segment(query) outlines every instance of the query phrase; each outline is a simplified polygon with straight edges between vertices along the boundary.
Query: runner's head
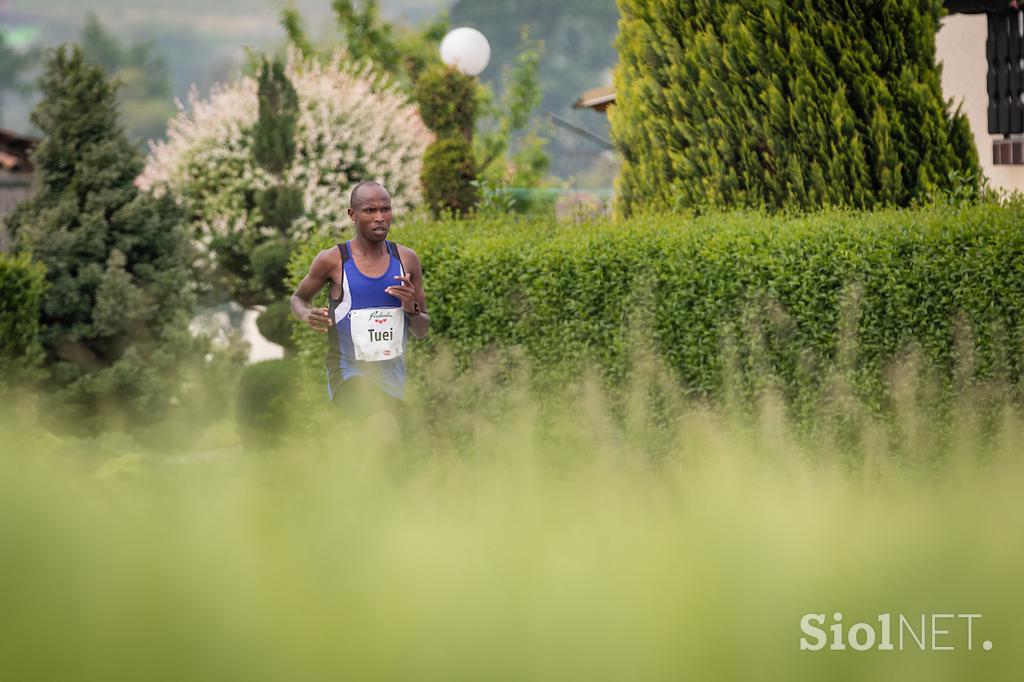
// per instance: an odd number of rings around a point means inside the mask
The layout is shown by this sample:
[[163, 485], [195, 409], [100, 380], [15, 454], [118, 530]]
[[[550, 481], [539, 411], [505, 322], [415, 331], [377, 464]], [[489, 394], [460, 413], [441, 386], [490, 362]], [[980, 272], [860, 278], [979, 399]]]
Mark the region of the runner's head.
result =
[[385, 240], [390, 229], [392, 219], [391, 198], [385, 187], [374, 181], [365, 181], [360, 183], [352, 190], [348, 212], [349, 217], [353, 220], [355, 229], [358, 235], [371, 242], [379, 242]]

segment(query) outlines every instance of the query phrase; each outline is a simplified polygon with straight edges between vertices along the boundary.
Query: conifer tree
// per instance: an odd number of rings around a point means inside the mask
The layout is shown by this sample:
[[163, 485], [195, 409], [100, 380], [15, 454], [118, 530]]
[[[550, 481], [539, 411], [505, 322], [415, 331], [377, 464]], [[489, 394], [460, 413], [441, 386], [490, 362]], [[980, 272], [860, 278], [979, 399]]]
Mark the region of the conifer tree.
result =
[[283, 177], [294, 161], [296, 150], [295, 135], [299, 112], [298, 95], [286, 74], [284, 62], [277, 60], [270, 62], [265, 59], [258, 77], [258, 91], [259, 113], [254, 132], [254, 155], [256, 162], [275, 178], [277, 184], [256, 195], [256, 203], [262, 218], [262, 226], [268, 229], [270, 236], [263, 236], [249, 253], [249, 265], [255, 279], [255, 289], [260, 292], [268, 308], [256, 321], [264, 337], [290, 350], [292, 346], [291, 335], [290, 305], [284, 298], [287, 293], [285, 282], [288, 261], [292, 248], [290, 227], [304, 212], [302, 190], [288, 184]]
[[617, 48], [621, 60], [615, 76], [617, 104], [610, 112], [612, 132], [625, 157], [618, 184], [618, 208], [626, 214], [646, 207], [742, 206], [775, 209], [790, 207], [908, 205], [965, 180], [977, 187], [980, 175], [976, 153], [960, 112], [950, 113], [941, 93], [934, 38], [942, 11], [941, 0], [875, 0], [827, 2], [812, 0], [682, 0], [670, 3], [647, 0], [618, 0], [621, 16]]
[[45, 355], [47, 415], [76, 424], [91, 424], [98, 415], [116, 415], [133, 427], [159, 418], [167, 406], [179, 398], [177, 374], [183, 361], [196, 357], [204, 342], [188, 333], [192, 302], [187, 246], [179, 210], [169, 197], [158, 199], [139, 191], [133, 183], [142, 168], [142, 159], [119, 125], [115, 92], [99, 68], [86, 63], [80, 48], [51, 50], [40, 82], [43, 98], [31, 116], [44, 135], [33, 156], [38, 188], [36, 194], [18, 208], [8, 221], [18, 248], [46, 267], [47, 287], [42, 301], [40, 337]]

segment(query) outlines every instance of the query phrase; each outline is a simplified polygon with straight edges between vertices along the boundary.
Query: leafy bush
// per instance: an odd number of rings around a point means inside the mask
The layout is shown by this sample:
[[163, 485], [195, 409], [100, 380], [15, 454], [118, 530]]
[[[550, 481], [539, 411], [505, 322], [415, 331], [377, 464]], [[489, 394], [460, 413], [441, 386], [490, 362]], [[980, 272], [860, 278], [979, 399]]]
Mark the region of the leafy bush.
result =
[[442, 65], [426, 67], [416, 83], [416, 96], [425, 122], [437, 137], [424, 153], [421, 181], [425, 203], [435, 218], [449, 213], [460, 217], [477, 207], [479, 200], [477, 166], [471, 141], [477, 112], [478, 87], [474, 78], [461, 73], [455, 68]]
[[286, 239], [280, 238], [263, 242], [252, 249], [250, 256], [250, 264], [254, 280], [262, 287], [269, 291], [273, 291], [281, 287], [287, 271], [287, 266], [291, 249], [291, 242]]
[[[413, 224], [396, 227], [393, 238], [417, 250], [422, 260], [432, 332], [425, 343], [414, 344], [413, 353], [431, 357], [440, 346], [451, 348], [462, 363], [488, 349], [518, 347], [554, 378], [567, 378], [596, 365], [612, 385], [623, 380], [638, 352], [658, 355], [694, 395], [715, 397], [733, 389], [754, 390], [769, 376], [792, 402], [811, 401], [838, 371], [868, 397], [881, 395], [887, 363], [914, 350], [943, 386], [995, 376], [1018, 384], [1024, 367], [1024, 204], [951, 207], [866, 213], [828, 212], [793, 219], [741, 212], [690, 218], [668, 216], [581, 224], [499, 219]], [[319, 363], [324, 351], [324, 337], [304, 330], [298, 340], [302, 353]], [[296, 283], [323, 242], [299, 248], [290, 265]]]
[[289, 300], [280, 300], [267, 305], [265, 311], [256, 318], [256, 325], [261, 335], [269, 341], [282, 346], [289, 355], [294, 349], [292, 334], [297, 322], [293, 315]]
[[254, 194], [254, 203], [261, 219], [260, 226], [273, 229], [281, 234], [288, 234], [290, 226], [294, 219], [304, 213], [303, 194], [299, 189], [288, 186], [272, 186], [265, 190]]
[[627, 213], [655, 206], [660, 210], [692, 206], [782, 208], [907, 206], [928, 196], [934, 188], [949, 188], [955, 174], [970, 176], [976, 193], [981, 175], [966, 116], [949, 112], [941, 91], [934, 40], [942, 10], [942, 1], [874, 0], [834, 3], [758, 0], [666, 3], [649, 0], [617, 0], [622, 16], [616, 45], [621, 60], [615, 76], [617, 106], [610, 110], [610, 128], [625, 157], [619, 181], [619, 208]]
[[249, 365], [242, 373], [236, 406], [238, 431], [246, 450], [259, 450], [276, 446], [288, 430], [291, 424], [293, 393], [298, 375], [295, 363], [288, 360], [270, 360]]
[[479, 200], [479, 191], [476, 179], [476, 169], [471, 143], [462, 137], [448, 137], [438, 139], [428, 148], [423, 161], [423, 177], [424, 201], [436, 217], [450, 212], [457, 216], [464, 216], [476, 206]]
[[475, 78], [461, 73], [454, 68], [438, 63], [425, 69], [416, 81], [415, 96], [424, 123], [440, 137], [465, 136], [472, 133], [475, 123], [477, 111], [477, 84]]
[[0, 389], [16, 382], [41, 362], [42, 356], [38, 338], [40, 310], [45, 283], [45, 270], [41, 265], [31, 262], [26, 256], [10, 257], [0, 254], [0, 334]]

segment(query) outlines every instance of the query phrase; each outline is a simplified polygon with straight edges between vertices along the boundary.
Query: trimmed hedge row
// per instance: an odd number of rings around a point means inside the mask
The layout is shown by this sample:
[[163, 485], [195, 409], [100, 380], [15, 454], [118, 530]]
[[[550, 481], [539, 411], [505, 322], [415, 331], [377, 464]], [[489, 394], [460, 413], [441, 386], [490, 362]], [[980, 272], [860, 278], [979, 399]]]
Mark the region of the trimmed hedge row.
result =
[[[563, 378], [596, 364], [612, 384], [625, 379], [637, 350], [654, 352], [676, 371], [687, 389], [701, 396], [718, 395], [733, 368], [748, 388], [769, 375], [790, 399], [808, 395], [807, 388], [820, 388], [831, 370], [842, 366], [857, 387], [872, 395], [881, 384], [885, 365], [913, 349], [949, 388], [967, 371], [973, 380], [996, 376], [1017, 384], [1024, 366], [1024, 204], [948, 207], [867, 213], [831, 212], [788, 218], [738, 212], [694, 218], [661, 216], [581, 224], [503, 220], [424, 223], [395, 227], [392, 237], [418, 251], [423, 263], [433, 335], [413, 353], [419, 361], [444, 344], [464, 363], [486, 348], [520, 346], [536, 364]], [[301, 353], [320, 362], [325, 344], [322, 334], [299, 332]], [[321, 244], [311, 244], [297, 251], [290, 267], [294, 285], [301, 277]]]
[[41, 358], [38, 340], [40, 309], [45, 280], [45, 270], [41, 265], [32, 262], [25, 256], [11, 257], [0, 254], [0, 385], [5, 384], [18, 377], [26, 376], [26, 370], [38, 365]]

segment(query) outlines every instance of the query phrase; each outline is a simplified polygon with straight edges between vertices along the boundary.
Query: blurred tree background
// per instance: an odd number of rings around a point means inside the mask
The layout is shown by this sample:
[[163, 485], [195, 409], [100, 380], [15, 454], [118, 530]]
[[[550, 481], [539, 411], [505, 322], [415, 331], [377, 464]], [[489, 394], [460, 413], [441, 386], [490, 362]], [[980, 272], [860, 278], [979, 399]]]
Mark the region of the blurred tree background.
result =
[[[449, 26], [471, 25], [485, 33], [492, 47], [492, 60], [480, 79], [494, 90], [494, 104], [498, 109], [509, 82], [504, 73], [524, 52], [522, 33], [525, 26], [534, 47], [543, 46], [538, 64], [538, 84], [544, 98], [533, 107], [529, 131], [541, 127], [543, 114], [549, 110], [607, 138], [608, 128], [604, 114], [572, 109], [572, 102], [587, 88], [610, 84], [618, 15], [614, 0], [566, 0], [560, 3], [520, 0], [496, 3], [485, 0], [378, 0], [374, 13], [378, 21], [359, 26], [368, 18], [363, 0], [292, 0], [286, 3], [269, 0], [182, 0], [172, 5], [151, 0], [134, 0], [127, 4], [114, 0], [0, 0], [0, 36], [16, 33], [30, 38], [14, 52], [25, 62], [9, 58], [0, 39], [0, 124], [23, 133], [39, 134], [29, 121], [29, 112], [37, 100], [38, 61], [31, 50], [71, 41], [82, 43], [88, 59], [122, 82], [119, 98], [128, 135], [136, 143], [164, 136], [166, 119], [174, 113], [174, 98], [185, 102], [193, 85], [204, 96], [213, 83], [228, 81], [257, 54], [279, 50], [288, 38], [281, 21], [282, 10], [292, 6], [310, 46], [336, 47], [342, 41], [358, 56], [368, 56], [390, 67], [401, 65], [405, 72], [414, 74], [436, 56], [436, 43]], [[610, 187], [615, 166], [594, 143], [547, 126], [545, 153], [551, 160], [550, 173], [561, 178], [577, 177], [584, 186]], [[536, 157], [537, 141], [520, 132], [513, 134], [512, 155], [523, 149], [517, 168], [527, 169]], [[349, 32], [337, 22], [338, 13], [352, 8]], [[7, 71], [16, 67], [21, 79], [7, 80]], [[495, 118], [490, 125], [500, 131], [502, 122]], [[27, 86], [28, 93], [18, 92], [17, 83]]]

